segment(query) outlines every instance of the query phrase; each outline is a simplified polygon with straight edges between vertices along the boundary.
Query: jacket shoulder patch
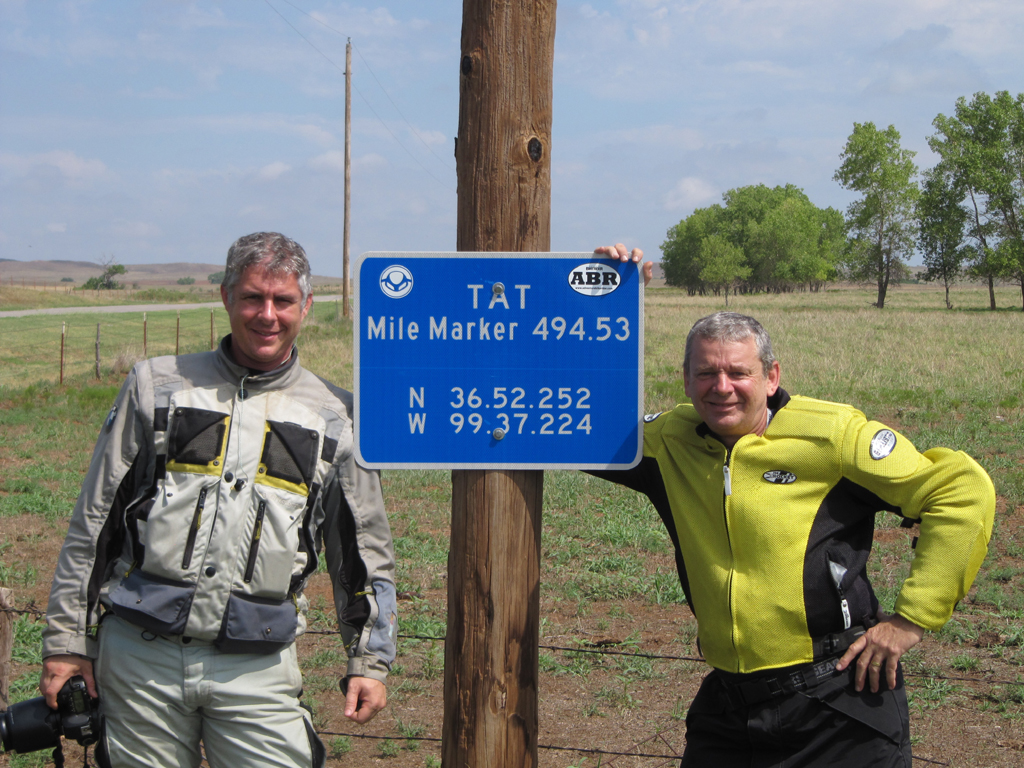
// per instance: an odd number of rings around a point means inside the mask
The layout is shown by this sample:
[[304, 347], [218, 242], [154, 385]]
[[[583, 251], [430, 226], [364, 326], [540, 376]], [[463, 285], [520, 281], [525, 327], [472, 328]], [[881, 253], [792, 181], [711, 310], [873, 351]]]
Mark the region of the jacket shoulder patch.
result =
[[791, 472], [780, 470], [771, 470], [763, 473], [763, 479], [770, 483], [783, 485], [793, 483], [797, 480], [797, 476]]
[[652, 422], [660, 416], [662, 412], [651, 414], [647, 414], [643, 417], [643, 421], [646, 423]]
[[880, 460], [890, 455], [893, 451], [896, 445], [897, 439], [895, 434], [892, 430], [886, 429], [882, 429], [875, 433], [871, 440], [869, 449], [870, 455], [873, 460]]

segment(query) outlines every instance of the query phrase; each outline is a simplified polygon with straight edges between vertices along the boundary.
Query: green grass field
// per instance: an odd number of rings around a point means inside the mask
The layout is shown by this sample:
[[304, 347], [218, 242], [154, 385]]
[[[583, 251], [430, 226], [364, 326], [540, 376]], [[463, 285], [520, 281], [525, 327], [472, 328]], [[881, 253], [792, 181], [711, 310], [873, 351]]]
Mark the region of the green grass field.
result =
[[[998, 493], [997, 521], [988, 557], [969, 598], [958, 607], [950, 624], [905, 657], [916, 754], [950, 765], [1019, 766], [1024, 736], [1024, 318], [1015, 289], [999, 290], [1000, 311], [988, 312], [986, 292], [975, 287], [955, 290], [953, 311], [945, 310], [940, 289], [914, 286], [894, 291], [885, 310], [871, 308], [872, 290], [846, 289], [778, 296], [730, 297], [730, 309], [755, 315], [770, 332], [782, 367], [782, 385], [793, 393], [850, 403], [899, 430], [921, 449], [942, 444], [968, 451], [991, 473]], [[548, 472], [545, 476], [542, 573], [541, 742], [629, 750], [660, 732], [659, 751], [678, 736], [687, 703], [700, 677], [703, 664], [682, 658], [696, 655], [695, 630], [676, 578], [670, 545], [651, 506], [635, 494], [578, 472]], [[27, 340], [20, 349], [9, 346], [8, 320], [0, 320], [3, 369], [0, 391], [0, 583], [15, 589], [18, 605], [44, 604], [54, 558], [99, 426], [123, 377], [105, 363], [101, 381], [92, 374], [92, 347], [59, 388], [44, 373], [43, 334], [53, 333], [50, 326], [18, 325]], [[443, 642], [423, 639], [444, 636], [451, 477], [444, 471], [385, 471], [383, 480], [398, 558], [401, 633], [400, 655], [389, 685], [389, 708], [363, 732], [388, 738], [385, 743], [338, 735], [327, 738], [333, 764], [381, 759], [394, 766], [437, 766], [437, 744], [417, 742], [418, 736], [440, 736]], [[684, 399], [680, 369], [685, 333], [695, 319], [723, 307], [723, 299], [690, 297], [675, 289], [655, 288], [646, 294], [646, 410], [661, 411]], [[331, 733], [352, 732], [337, 716], [335, 680], [343, 651], [331, 635], [304, 637], [301, 655], [316, 724]], [[352, 387], [351, 325], [336, 319], [331, 303], [304, 329], [300, 346], [305, 365], [344, 386]], [[908, 534], [881, 516], [870, 568], [878, 596], [890, 608], [911, 560]], [[39, 632], [31, 621], [20, 619], [15, 691], [26, 697], [39, 664], [31, 651]], [[150, 354], [173, 351], [173, 311], [149, 314]], [[335, 626], [327, 588], [319, 574], [311, 586], [313, 627], [329, 631]], [[542, 767], [597, 768], [601, 757], [541, 750]], [[116, 330], [111, 315], [110, 344], [141, 348], [140, 318]], [[182, 351], [209, 348], [209, 311], [187, 318], [196, 339]], [[675, 656], [675, 661], [583, 653], [601, 647]], [[656, 766], [663, 762], [635, 760], [614, 765]], [[214, 317], [218, 334], [227, 327], [220, 313]]]

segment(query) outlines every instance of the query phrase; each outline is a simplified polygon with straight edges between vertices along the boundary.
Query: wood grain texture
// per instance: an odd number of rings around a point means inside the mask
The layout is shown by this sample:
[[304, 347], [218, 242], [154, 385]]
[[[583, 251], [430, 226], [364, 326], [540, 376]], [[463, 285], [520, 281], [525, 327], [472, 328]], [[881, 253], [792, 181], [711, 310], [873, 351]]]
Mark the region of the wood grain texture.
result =
[[[538, 704], [539, 574], [543, 471], [462, 470], [453, 472], [452, 533], [448, 572], [448, 625], [445, 655], [445, 712], [441, 764], [446, 768], [532, 768], [537, 765]], [[457, 248], [461, 251], [548, 251], [550, 247], [550, 144], [552, 117], [552, 77], [556, 2], [552, 0], [464, 0], [463, 13], [459, 129], [456, 145], [458, 188]]]
[[442, 762], [446, 766], [504, 767], [537, 765], [537, 694], [539, 623], [539, 569], [543, 472], [536, 471], [466, 470], [453, 472], [452, 538], [448, 572], [449, 598], [445, 666], [445, 715]]

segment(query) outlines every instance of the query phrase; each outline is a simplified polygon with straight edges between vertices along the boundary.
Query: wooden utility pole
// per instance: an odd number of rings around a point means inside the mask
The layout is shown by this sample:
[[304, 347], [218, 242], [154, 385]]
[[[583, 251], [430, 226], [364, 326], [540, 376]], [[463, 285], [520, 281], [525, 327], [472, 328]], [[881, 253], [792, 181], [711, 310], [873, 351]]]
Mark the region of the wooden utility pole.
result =
[[352, 53], [351, 38], [348, 38], [346, 49], [345, 84], [345, 122], [344, 145], [344, 212], [343, 235], [343, 314], [345, 318], [350, 318], [349, 294], [350, 276], [350, 256], [349, 252], [350, 234], [350, 196], [351, 162], [351, 73]]
[[[532, 768], [537, 765], [538, 706], [539, 574], [543, 471], [458, 470], [453, 472], [452, 532], [448, 571], [448, 620], [445, 655], [445, 710], [441, 764], [446, 768]], [[550, 145], [552, 114], [552, 78], [556, 0], [464, 0], [460, 71], [460, 112], [456, 152], [458, 187], [457, 247], [459, 251], [548, 251], [550, 246]]]

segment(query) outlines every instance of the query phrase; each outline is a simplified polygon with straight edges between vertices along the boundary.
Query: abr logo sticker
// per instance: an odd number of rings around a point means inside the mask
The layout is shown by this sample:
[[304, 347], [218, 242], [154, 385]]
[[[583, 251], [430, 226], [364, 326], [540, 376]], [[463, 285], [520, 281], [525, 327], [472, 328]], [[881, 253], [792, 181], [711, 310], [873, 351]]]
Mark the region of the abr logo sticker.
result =
[[872, 459], [879, 460], [886, 457], [891, 454], [895, 447], [897, 440], [895, 434], [889, 429], [878, 430], [873, 437], [870, 444], [870, 455]]
[[620, 277], [615, 268], [609, 264], [601, 263], [588, 263], [576, 267], [569, 273], [568, 280], [570, 287], [578, 293], [587, 296], [601, 296], [609, 294], [617, 289], [619, 285]]

